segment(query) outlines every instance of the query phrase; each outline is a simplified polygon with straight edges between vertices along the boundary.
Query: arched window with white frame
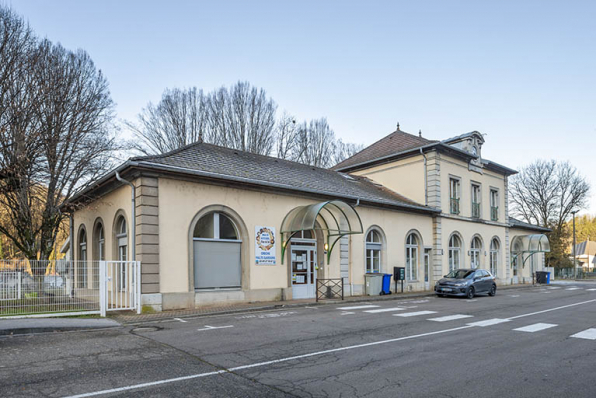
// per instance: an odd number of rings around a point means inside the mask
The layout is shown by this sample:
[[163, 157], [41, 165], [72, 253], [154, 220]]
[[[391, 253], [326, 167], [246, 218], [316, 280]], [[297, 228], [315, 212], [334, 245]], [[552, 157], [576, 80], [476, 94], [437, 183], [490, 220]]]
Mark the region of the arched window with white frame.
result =
[[470, 254], [471, 260], [470, 265], [472, 269], [476, 269], [480, 267], [480, 262], [482, 247], [482, 242], [478, 236], [475, 236], [472, 240], [470, 248]]
[[417, 235], [412, 232], [407, 236], [406, 241], [406, 279], [410, 281], [417, 280], [417, 271], [419, 259], [419, 239]]
[[238, 228], [232, 219], [226, 214], [219, 212], [211, 212], [201, 217], [195, 225], [193, 233], [194, 267], [194, 289], [212, 289], [241, 288], [242, 280], [241, 248], [242, 242]]
[[382, 246], [383, 242], [381, 234], [377, 229], [371, 229], [366, 236], [366, 273], [377, 273], [381, 272], [381, 264]]
[[498, 274], [499, 259], [499, 255], [500, 245], [498, 240], [496, 237], [491, 240], [490, 251], [490, 272], [496, 277]]
[[449, 267], [449, 271], [456, 269], [461, 268], [461, 252], [462, 248], [461, 241], [460, 237], [456, 234], [452, 234], [449, 240], [448, 255]]
[[85, 227], [84, 226], [79, 230], [78, 249], [78, 253], [77, 274], [77, 284], [79, 288], [87, 288], [87, 236]]

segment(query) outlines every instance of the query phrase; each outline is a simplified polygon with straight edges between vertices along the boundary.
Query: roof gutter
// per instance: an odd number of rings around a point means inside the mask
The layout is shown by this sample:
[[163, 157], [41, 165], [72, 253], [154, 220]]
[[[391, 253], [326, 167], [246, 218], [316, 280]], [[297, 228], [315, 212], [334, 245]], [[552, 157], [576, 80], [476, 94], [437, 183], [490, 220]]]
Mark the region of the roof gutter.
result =
[[424, 180], [425, 200], [425, 205], [428, 206], [428, 192], [427, 173], [427, 157], [424, 153], [422, 148], [420, 148], [420, 154], [423, 156], [424, 160]]

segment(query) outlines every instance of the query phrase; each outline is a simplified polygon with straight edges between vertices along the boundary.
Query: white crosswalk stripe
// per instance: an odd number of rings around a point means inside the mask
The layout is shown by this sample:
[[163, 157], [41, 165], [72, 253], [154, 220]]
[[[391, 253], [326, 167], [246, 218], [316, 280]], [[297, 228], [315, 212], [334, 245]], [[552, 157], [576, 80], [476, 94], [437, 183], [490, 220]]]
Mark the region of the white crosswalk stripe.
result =
[[342, 310], [353, 310], [362, 309], [373, 308], [377, 308], [381, 306], [377, 305], [360, 305], [360, 306], [342, 307], [338, 307], [335, 309]]
[[490, 319], [482, 321], [466, 324], [469, 326], [474, 326], [483, 327], [490, 326], [502, 323], [508, 322], [511, 320], [507, 319], [493, 318], [494, 319]]
[[392, 312], [405, 310], [405, 308], [403, 307], [396, 307], [392, 308], [385, 308], [370, 310], [366, 310], [362, 312], [369, 313], [377, 313]]
[[588, 291], [596, 291], [596, 288], [591, 288], [593, 289], [585, 289]]
[[515, 331], [519, 331], [532, 333], [558, 326], [558, 325], [554, 324], [542, 323], [537, 323], [535, 324], [530, 325], [523, 327], [512, 329]]
[[577, 290], [581, 290], [581, 288], [577, 287], [570, 287], [572, 288], [568, 288], [564, 290], [570, 291]]
[[424, 315], [433, 314], [437, 312], [435, 311], [416, 311], [418, 312], [413, 312], [397, 314], [392, 314], [393, 316], [404, 317], [410, 317]]
[[466, 318], [473, 317], [472, 315], [456, 314], [456, 315], [445, 316], [436, 318], [431, 318], [427, 320], [431, 321], [440, 322], [444, 322], [454, 320], [462, 319]]
[[548, 289], [552, 290], [557, 289], [561, 289], [561, 287], [548, 287]]
[[592, 340], [596, 340], [596, 329], [592, 328], [585, 330], [576, 334], [569, 336], [573, 338], [578, 338]]

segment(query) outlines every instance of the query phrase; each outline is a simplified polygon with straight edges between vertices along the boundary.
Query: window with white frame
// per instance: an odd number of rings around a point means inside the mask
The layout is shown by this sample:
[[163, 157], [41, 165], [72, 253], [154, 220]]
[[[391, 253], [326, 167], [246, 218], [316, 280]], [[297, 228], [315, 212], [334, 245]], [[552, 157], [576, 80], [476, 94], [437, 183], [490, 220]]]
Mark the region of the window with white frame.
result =
[[479, 237], [474, 237], [472, 240], [470, 250], [471, 262], [470, 264], [472, 269], [474, 269], [479, 268], [480, 264], [480, 258], [482, 247], [482, 243]]
[[499, 241], [495, 238], [493, 238], [491, 242], [490, 251], [490, 271], [496, 278], [498, 269], [499, 261], [499, 247], [500, 249]]
[[499, 193], [497, 189], [491, 189], [490, 192], [490, 200], [491, 216], [491, 220], [494, 221], [498, 221], [499, 217]]
[[87, 288], [87, 237], [85, 228], [82, 228], [79, 233], [79, 249], [78, 254], [79, 256], [79, 260], [77, 264], [77, 283], [79, 288]]
[[412, 281], [417, 279], [417, 272], [419, 248], [418, 236], [414, 233], [410, 233], [407, 237], [406, 242], [406, 279]]
[[225, 214], [217, 212], [207, 214], [200, 218], [195, 226], [193, 233], [194, 267], [194, 284], [196, 289], [209, 289], [240, 288], [242, 275], [241, 252], [242, 243], [239, 231], [232, 219]]
[[448, 255], [449, 265], [449, 271], [460, 268], [461, 266], [461, 240], [458, 235], [454, 234], [449, 239]]
[[460, 214], [460, 180], [457, 178], [450, 178], [450, 214]]
[[471, 205], [472, 212], [471, 216], [474, 218], [480, 218], [481, 216], [481, 188], [479, 184], [473, 183], [472, 182], [471, 188], [472, 196], [471, 201], [472, 207]]
[[366, 237], [366, 273], [377, 273], [381, 271], [381, 261], [382, 241], [381, 234], [376, 229], [371, 229], [368, 233]]

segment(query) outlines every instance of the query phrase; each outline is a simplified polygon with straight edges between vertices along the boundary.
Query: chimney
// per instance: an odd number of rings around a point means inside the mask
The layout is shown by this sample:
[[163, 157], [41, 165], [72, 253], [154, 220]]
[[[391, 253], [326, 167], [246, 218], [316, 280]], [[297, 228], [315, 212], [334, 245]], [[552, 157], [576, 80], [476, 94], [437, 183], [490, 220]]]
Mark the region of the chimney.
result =
[[419, 133], [419, 137], [421, 138], [422, 137], [422, 133], [420, 128]]
[[397, 122], [397, 130], [400, 130], [400, 124], [401, 123]]

